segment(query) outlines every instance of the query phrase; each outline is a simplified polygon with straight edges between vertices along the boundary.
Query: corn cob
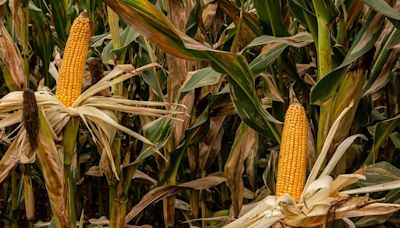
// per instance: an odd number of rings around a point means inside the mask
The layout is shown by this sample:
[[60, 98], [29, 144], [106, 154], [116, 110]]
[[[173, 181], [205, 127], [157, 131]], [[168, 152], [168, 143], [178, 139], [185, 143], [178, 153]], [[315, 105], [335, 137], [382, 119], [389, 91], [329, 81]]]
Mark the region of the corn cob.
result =
[[83, 77], [89, 41], [91, 34], [89, 18], [87, 17], [86, 13], [82, 13], [75, 19], [71, 27], [70, 34], [67, 41], [61, 66], [58, 78], [57, 84], [56, 97], [67, 107], [71, 106], [80, 95], [81, 91]]
[[276, 189], [276, 196], [280, 196], [286, 193], [290, 194], [294, 199], [298, 202], [304, 187], [306, 178], [306, 169], [307, 147], [307, 132], [308, 122], [306, 114], [301, 104], [297, 103], [292, 103], [286, 112], [280, 148]]

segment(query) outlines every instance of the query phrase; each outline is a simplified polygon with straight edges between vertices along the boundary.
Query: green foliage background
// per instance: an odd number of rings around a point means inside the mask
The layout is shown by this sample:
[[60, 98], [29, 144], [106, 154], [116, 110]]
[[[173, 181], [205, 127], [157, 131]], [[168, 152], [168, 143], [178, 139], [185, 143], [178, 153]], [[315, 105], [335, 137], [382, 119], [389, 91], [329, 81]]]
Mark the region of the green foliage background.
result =
[[[368, 140], [356, 139], [335, 169], [335, 175], [354, 172], [360, 168], [366, 168], [372, 177], [361, 185], [369, 185], [374, 181], [400, 180], [400, 101], [400, 3], [395, 0], [312, 0], [236, 0], [114, 0], [93, 1], [57, 0], [17, 0], [1, 2], [1, 21], [12, 38], [21, 61], [26, 87], [36, 90], [44, 86], [53, 91], [57, 88], [52, 74], [56, 73], [73, 19], [86, 9], [92, 24], [92, 35], [87, 63], [99, 58], [106, 73], [120, 64], [130, 64], [136, 68], [156, 62], [163, 68], [147, 70], [139, 76], [128, 80], [113, 94], [135, 100], [152, 101], [166, 101], [186, 105], [187, 114], [180, 117], [185, 120], [182, 125], [170, 119], [123, 115], [119, 118], [121, 124], [144, 135], [158, 147], [168, 162], [159, 155], [152, 156], [150, 149], [128, 136], [120, 133], [115, 156], [121, 179], [108, 180], [97, 172], [100, 157], [88, 130], [79, 129], [73, 173], [77, 185], [75, 199], [77, 218], [90, 228], [108, 219], [92, 220], [106, 215], [113, 228], [124, 222], [125, 214], [128, 224], [187, 227], [189, 223], [194, 226], [222, 226], [225, 221], [202, 221], [197, 218], [236, 216], [243, 205], [274, 193], [280, 134], [286, 108], [291, 101], [298, 99], [306, 109], [310, 125], [308, 165], [310, 169], [321, 149], [329, 128], [345, 107], [354, 102], [353, 108], [347, 113], [336, 134], [328, 154], [328, 160], [337, 146], [350, 135], [363, 134]], [[39, 221], [51, 221], [52, 215], [39, 163], [33, 163], [27, 172], [22, 166], [15, 169], [12, 175], [2, 183], [0, 191], [0, 222], [9, 227], [30, 226]], [[35, 217], [29, 222], [25, 215], [24, 178], [27, 174], [31, 177], [34, 193]], [[0, 91], [1, 96], [19, 88], [6, 65], [1, 64]], [[400, 189], [373, 194], [374, 198], [384, 198], [385, 202], [400, 203]], [[388, 227], [399, 222], [399, 215], [395, 214], [385, 220]], [[4, 154], [9, 144], [2, 141], [0, 155]], [[85, 81], [86, 89], [91, 83], [88, 71]], [[0, 129], [8, 134], [13, 129]]]

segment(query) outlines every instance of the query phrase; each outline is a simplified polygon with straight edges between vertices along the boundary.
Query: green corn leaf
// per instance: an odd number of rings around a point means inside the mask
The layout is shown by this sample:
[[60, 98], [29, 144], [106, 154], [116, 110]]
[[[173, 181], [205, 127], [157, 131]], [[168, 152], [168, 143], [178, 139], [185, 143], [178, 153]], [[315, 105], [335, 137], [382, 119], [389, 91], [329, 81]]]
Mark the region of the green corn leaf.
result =
[[272, 44], [285, 44], [285, 45], [294, 47], [299, 48], [304, 47], [314, 42], [313, 38], [311, 34], [306, 32], [302, 32], [292, 36], [282, 37], [269, 36], [267, 35], [260, 36], [255, 39], [249, 44], [246, 47], [246, 49], [262, 45], [274, 43]]
[[395, 129], [395, 128], [399, 126], [400, 122], [400, 115], [399, 115], [395, 117], [387, 120], [382, 121], [376, 124], [374, 135], [374, 141], [373, 145], [365, 162], [366, 165], [374, 163], [377, 157], [379, 150], [380, 147], [385, 143], [389, 136]]
[[364, 96], [372, 93], [378, 90], [386, 85], [390, 79], [391, 73], [393, 68], [396, 64], [399, 56], [400, 56], [400, 48], [393, 48], [398, 44], [400, 44], [400, 30], [395, 28], [394, 28], [391, 33], [387, 35], [388, 37], [385, 43], [383, 44], [372, 68], [369, 78], [365, 84], [363, 89], [364, 91]]
[[186, 130], [183, 142], [172, 151], [170, 157], [169, 163], [167, 168], [163, 175], [160, 179], [158, 185], [160, 185], [172, 177], [176, 176], [182, 159], [185, 154], [188, 147], [201, 141], [205, 136], [208, 132], [209, 126], [209, 111], [208, 106], [199, 117], [193, 125], [193, 126]]
[[126, 22], [135, 27], [135, 29], [161, 48], [169, 53], [178, 57], [189, 59], [202, 59], [209, 60], [216, 71], [227, 74], [229, 79], [231, 90], [232, 99], [242, 120], [262, 134], [279, 141], [280, 135], [278, 128], [272, 122], [274, 119], [267, 111], [262, 108], [261, 103], [256, 95], [254, 87], [253, 76], [245, 60], [242, 56], [232, 53], [218, 51], [201, 44], [177, 30], [165, 16], [153, 5], [149, 2], [145, 0], [123, 0], [117, 1], [105, 0], [103, 1], [122, 17]]
[[213, 85], [219, 82], [221, 75], [221, 73], [219, 73], [214, 70], [210, 67], [206, 67], [196, 71], [192, 72], [189, 73], [189, 80], [185, 81], [181, 88], [181, 98], [188, 92], [193, 90], [193, 89], [202, 87], [204, 86]]
[[249, 65], [250, 69], [253, 73], [253, 74], [257, 74], [262, 72], [266, 70], [281, 56], [284, 51], [288, 46], [283, 44], [282, 44], [271, 48], [267, 51], [260, 53], [260, 55], [255, 58]]
[[282, 12], [281, 1], [270, 0], [266, 0], [267, 4], [266, 3], [268, 13], [270, 18], [273, 35], [280, 37], [290, 35], [286, 28], [286, 26], [284, 23], [282, 16], [284, 15], [280, 12]]
[[[153, 142], [157, 149], [159, 149], [164, 146], [172, 131], [173, 124], [173, 120], [169, 118], [165, 117], [163, 117], [149, 123], [144, 126], [144, 136], [152, 142]], [[144, 145], [143, 149], [142, 150], [134, 162], [134, 164], [138, 164], [142, 162], [147, 158], [152, 155], [153, 155], [154, 151], [150, 146]]]
[[201, 9], [200, 1], [196, 1], [195, 5], [194, 5], [192, 10], [189, 16], [186, 24], [185, 33], [190, 36], [194, 36], [196, 33], [198, 29], [198, 25], [197, 22], [200, 11], [201, 12], [200, 8]]
[[391, 140], [397, 149], [400, 149], [400, 134], [399, 132], [395, 132], [389, 135], [389, 136]]
[[318, 18], [320, 18], [324, 20], [327, 24], [331, 24], [338, 15], [339, 13], [339, 11], [335, 5], [334, 1], [332, 0], [313, 0], [313, 2], [314, 8]]
[[267, 9], [267, 1], [261, 0], [254, 0], [253, 2], [254, 6], [257, 11], [257, 15], [258, 14], [265, 34], [270, 34], [272, 33], [271, 24], [270, 20], [269, 13], [266, 9]]
[[131, 43], [135, 41], [140, 35], [139, 33], [135, 31], [132, 27], [128, 26], [120, 33], [121, 46], [117, 49], [113, 49], [113, 44], [112, 39], [104, 48], [101, 56], [103, 64], [108, 64], [115, 65], [115, 56], [119, 56], [118, 55], [113, 53], [118, 53], [125, 49]]
[[184, 43], [180, 38], [181, 32], [177, 31], [176, 29], [163, 13], [148, 1], [140, 0], [136, 1], [130, 0], [121, 0], [115, 1], [107, 0], [103, 0], [106, 4], [112, 8], [114, 12], [118, 13], [118, 15], [135, 28], [135, 30], [142, 34], [146, 38], [150, 40], [162, 49], [175, 56], [187, 59], [193, 59], [204, 58], [204, 54], [198, 51], [192, 51], [185, 47]]
[[67, 12], [69, 6], [65, 5], [66, 1], [52, 0], [48, 1], [52, 7], [51, 13], [54, 19], [55, 29], [57, 33], [57, 37], [61, 40], [61, 44], [64, 46], [59, 47], [63, 49], [65, 44], [67, 40], [67, 35], [69, 30], [70, 24], [70, 20], [68, 19]]
[[[289, 8], [291, 12], [298, 22], [302, 24], [303, 26], [308, 27], [308, 25], [307, 21], [306, 16], [305, 16], [303, 11], [304, 7], [300, 5], [299, 4], [297, 1], [293, 0], [289, 0], [288, 3]], [[304, 9], [307, 10], [309, 9]]]
[[278, 36], [288, 36], [289, 34], [284, 24], [281, 12], [282, 12], [281, 6], [281, 2], [280, 1], [268, 0], [254, 0], [254, 4], [262, 22], [266, 32], [270, 33], [269, 29], [270, 31], [271, 29], [273, 35]]
[[[155, 68], [144, 71], [141, 75], [144, 81], [149, 85], [156, 95], [162, 99], [164, 102], [165, 100], [165, 96], [164, 96], [162, 91], [165, 87], [166, 77], [165, 78], [163, 74], [158, 75]], [[146, 40], [142, 36], [138, 37], [137, 41], [143, 48], [141, 51], [140, 55], [138, 57], [138, 66], [144, 66], [151, 63], [155, 62], [156, 60], [155, 54], [153, 49], [147, 40]]]
[[383, 0], [362, 0], [373, 9], [378, 12], [388, 17], [396, 20], [400, 20], [400, 13], [398, 12], [394, 9], [386, 2]]
[[288, 3], [290, 9], [293, 15], [306, 27], [307, 27], [313, 36], [316, 41], [318, 36], [318, 34], [317, 36], [318, 30], [317, 20], [313, 11], [309, 9], [305, 0], [289, 0]]
[[249, 49], [253, 47], [269, 44], [272, 44], [272, 47], [266, 50], [263, 50], [249, 65], [250, 69], [254, 75], [258, 74], [268, 69], [282, 54], [286, 48], [290, 46], [298, 48], [306, 46], [314, 42], [311, 34], [307, 33], [300, 33], [293, 36], [285, 37], [277, 37], [264, 35], [256, 38], [251, 43], [247, 45], [245, 49]]
[[399, 169], [388, 162], [384, 161], [383, 162], [375, 163], [367, 166], [357, 171], [357, 173], [359, 173], [363, 175], [365, 175], [366, 179], [365, 180], [361, 180], [357, 182], [357, 186], [363, 187], [392, 181], [400, 180], [400, 169]]
[[374, 47], [375, 43], [378, 39], [380, 34], [383, 27], [383, 20], [382, 20], [374, 14], [371, 14], [368, 18], [365, 24], [358, 34], [351, 48], [347, 54], [341, 65], [336, 68], [330, 73], [317, 82], [313, 87], [311, 91], [310, 98], [311, 103], [320, 105], [325, 101], [334, 95], [344, 76], [348, 66], [356, 60], [365, 54]]
[[52, 58], [52, 54], [54, 45], [54, 42], [49, 23], [46, 19], [43, 11], [34, 9], [30, 7], [30, 14], [33, 18], [32, 23], [33, 37], [32, 35], [33, 41], [33, 48], [36, 54], [42, 59], [43, 63], [40, 70], [41, 73], [44, 77], [46, 86], [52, 87], [55, 83], [54, 79], [49, 73], [49, 65]]
[[365, 4], [369, 5], [372, 9], [376, 11], [389, 18], [392, 23], [399, 29], [400, 29], [400, 12], [398, 12], [394, 9], [386, 2], [383, 0], [363, 0]]
[[[257, 36], [259, 36], [263, 34], [259, 21], [255, 14], [253, 14], [244, 11], [240, 12], [242, 10], [238, 8], [237, 8], [235, 4], [228, 0], [219, 0], [218, 5], [224, 13], [228, 15], [234, 22], [236, 26], [239, 24], [239, 20], [242, 20], [242, 27], [241, 34], [245, 39], [249, 41], [248, 39], [251, 38], [250, 40]], [[242, 13], [242, 17], [240, 17], [240, 13]]]

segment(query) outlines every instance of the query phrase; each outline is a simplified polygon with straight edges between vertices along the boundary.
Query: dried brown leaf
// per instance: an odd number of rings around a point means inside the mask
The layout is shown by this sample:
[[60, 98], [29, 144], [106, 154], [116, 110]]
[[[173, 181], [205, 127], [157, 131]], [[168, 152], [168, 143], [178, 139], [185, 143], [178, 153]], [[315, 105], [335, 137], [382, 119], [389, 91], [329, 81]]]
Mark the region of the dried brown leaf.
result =
[[26, 138], [26, 133], [25, 129], [21, 128], [18, 132], [16, 137], [14, 139], [4, 155], [2, 157], [0, 161], [0, 184], [5, 179], [18, 163], [25, 164], [30, 164], [35, 162], [35, 152], [31, 150]]
[[132, 208], [125, 218], [127, 224], [130, 221], [149, 205], [158, 201], [165, 198], [176, 195], [176, 194], [185, 189], [189, 189], [202, 190], [207, 189], [220, 184], [227, 180], [226, 178], [221, 176], [215, 175], [209, 175], [209, 176], [191, 181], [178, 185], [167, 185], [158, 187], [152, 190], [142, 197], [141, 201]]
[[398, 60], [400, 55], [400, 45], [398, 45], [394, 47], [390, 53], [389, 57], [388, 57], [384, 66], [378, 77], [371, 86], [362, 96], [366, 96], [373, 93], [382, 88], [389, 82], [391, 77], [390, 76], [392, 72], [393, 67]]
[[320, 205], [307, 214], [300, 214], [289, 216], [285, 216], [283, 220], [285, 224], [293, 226], [310, 227], [314, 227], [320, 225], [325, 224], [327, 220], [327, 217], [332, 208], [335, 207], [335, 210], [333, 210], [335, 220], [344, 218], [359, 217], [382, 215], [392, 214], [400, 209], [400, 205], [380, 203], [377, 203], [372, 200], [369, 200], [368, 197], [353, 197], [345, 200], [335, 201], [331, 204], [325, 205]]
[[283, 103], [284, 101], [278, 88], [271, 74], [263, 73], [260, 74], [260, 75], [265, 81], [265, 85], [264, 92], [266, 97], [274, 101], [281, 102]]
[[359, 17], [364, 8], [365, 3], [361, 0], [355, 0], [352, 5], [350, 9], [349, 7], [347, 14], [348, 14], [348, 17], [346, 23], [346, 28], [350, 28], [357, 19], [359, 19]]
[[27, 220], [32, 220], [34, 219], [35, 211], [35, 200], [31, 176], [24, 175], [23, 178], [23, 191], [24, 197], [25, 213]]
[[136, 170], [135, 175], [134, 173], [133, 179], [139, 179], [146, 180], [150, 182], [155, 185], [157, 184], [157, 181], [149, 176], [143, 172], [139, 170]]
[[9, 174], [19, 162], [19, 160], [14, 154], [16, 150], [16, 148], [17, 140], [14, 140], [10, 146], [8, 148], [6, 152], [2, 157], [0, 161], [0, 183], [1, 183], [7, 178]]
[[296, 64], [297, 71], [300, 76], [302, 76], [308, 74], [313, 73], [313, 71], [314, 71], [316, 67], [315, 63], [308, 63], [306, 64]]
[[[254, 13], [244, 12], [240, 12], [240, 9], [232, 2], [228, 0], [219, 0], [218, 3], [219, 9], [225, 14], [231, 18], [234, 22], [236, 27], [239, 27], [240, 22], [244, 20], [250, 21], [249, 22], [249, 24], [255, 25], [260, 23], [259, 22], [257, 17]], [[252, 41], [258, 34], [251, 28], [246, 24], [248, 23], [242, 23], [241, 25], [241, 29], [240, 34], [246, 42], [247, 43]]]
[[218, 5], [217, 3], [213, 2], [204, 6], [201, 13], [203, 24], [205, 29], [208, 29], [215, 20], [215, 16], [217, 11]]
[[103, 176], [103, 175], [100, 170], [99, 166], [91, 166], [85, 173], [85, 175], [99, 177]]
[[54, 142], [53, 134], [48, 122], [42, 109], [39, 110], [40, 128], [38, 139], [37, 155], [40, 164], [52, 210], [58, 227], [70, 227], [70, 215], [67, 206], [68, 191], [64, 173], [64, 167]]
[[332, 186], [331, 195], [336, 196], [340, 193], [339, 192], [348, 186], [355, 183], [361, 179], [365, 179], [366, 178], [362, 175], [356, 174], [343, 174], [345, 175], [340, 175], [336, 178], [332, 184]]
[[[193, 61], [185, 60], [174, 56], [170, 54], [167, 54], [166, 57], [169, 74], [173, 77], [168, 77], [167, 84], [167, 92], [168, 90], [167, 98], [169, 102], [175, 102], [178, 98], [180, 96], [179, 91], [184, 83], [190, 71], [195, 70], [195, 62]], [[190, 1], [179, 1], [169, 0], [168, 2], [169, 10], [168, 17], [176, 29], [183, 32], [185, 29], [186, 23], [191, 11], [192, 5]], [[187, 107], [185, 114], [182, 114], [177, 117], [185, 121], [179, 122], [174, 122], [174, 134], [173, 134], [175, 145], [179, 145], [183, 139], [185, 130], [189, 127], [190, 119], [187, 114], [191, 113], [194, 103], [194, 92], [190, 92], [182, 99], [181, 104]]]
[[90, 224], [101, 225], [107, 225], [109, 224], [109, 220], [104, 216], [101, 216], [101, 217], [97, 219], [93, 218], [92, 218], [88, 220]]
[[219, 152], [221, 147], [222, 138], [224, 131], [225, 130], [221, 127], [225, 119], [225, 116], [219, 116], [215, 117], [211, 117], [210, 120], [210, 125], [209, 130], [205, 138], [205, 139], [204, 143], [200, 143], [199, 159], [198, 164], [199, 162], [199, 173], [201, 173], [208, 165], [212, 164]]
[[16, 90], [21, 90], [26, 87], [26, 82], [21, 60], [21, 59], [13, 42], [11, 37], [5, 27], [2, 20], [0, 22], [0, 65], [2, 69], [4, 68], [8, 72], [11, 77], [12, 82], [14, 85]]
[[246, 172], [248, 175], [248, 179], [252, 188], [255, 189], [256, 185], [256, 171], [257, 173], [256, 166], [257, 153], [258, 151], [259, 137], [257, 133], [253, 130], [249, 129], [245, 140], [242, 146], [242, 150], [243, 150], [245, 154], [246, 168]]
[[232, 206], [234, 212], [234, 216], [237, 216], [239, 213], [243, 203], [243, 199], [244, 185], [242, 175], [244, 171], [244, 161], [245, 153], [242, 149], [243, 142], [244, 142], [249, 129], [243, 122], [236, 132], [235, 139], [230, 152], [229, 156], [224, 168], [225, 175], [227, 179], [227, 185], [231, 193]]

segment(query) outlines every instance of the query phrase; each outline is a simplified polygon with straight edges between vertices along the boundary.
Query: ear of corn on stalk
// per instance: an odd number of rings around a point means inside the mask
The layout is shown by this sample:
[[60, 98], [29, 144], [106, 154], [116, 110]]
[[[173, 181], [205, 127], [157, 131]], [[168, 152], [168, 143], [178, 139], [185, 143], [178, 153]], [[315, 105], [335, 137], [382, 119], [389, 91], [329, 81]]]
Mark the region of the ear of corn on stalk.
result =
[[82, 13], [75, 19], [71, 27], [70, 34], [67, 41], [61, 66], [58, 78], [57, 84], [56, 97], [67, 107], [71, 106], [80, 95], [81, 91], [83, 77], [89, 41], [91, 34], [89, 18], [87, 17], [86, 13]]
[[286, 113], [285, 118], [280, 148], [276, 189], [276, 196], [280, 196], [286, 193], [290, 194], [294, 198], [296, 202], [298, 202], [305, 185], [306, 175], [307, 142], [307, 132], [308, 122], [306, 114], [301, 104], [297, 103], [293, 103], [289, 107]]

